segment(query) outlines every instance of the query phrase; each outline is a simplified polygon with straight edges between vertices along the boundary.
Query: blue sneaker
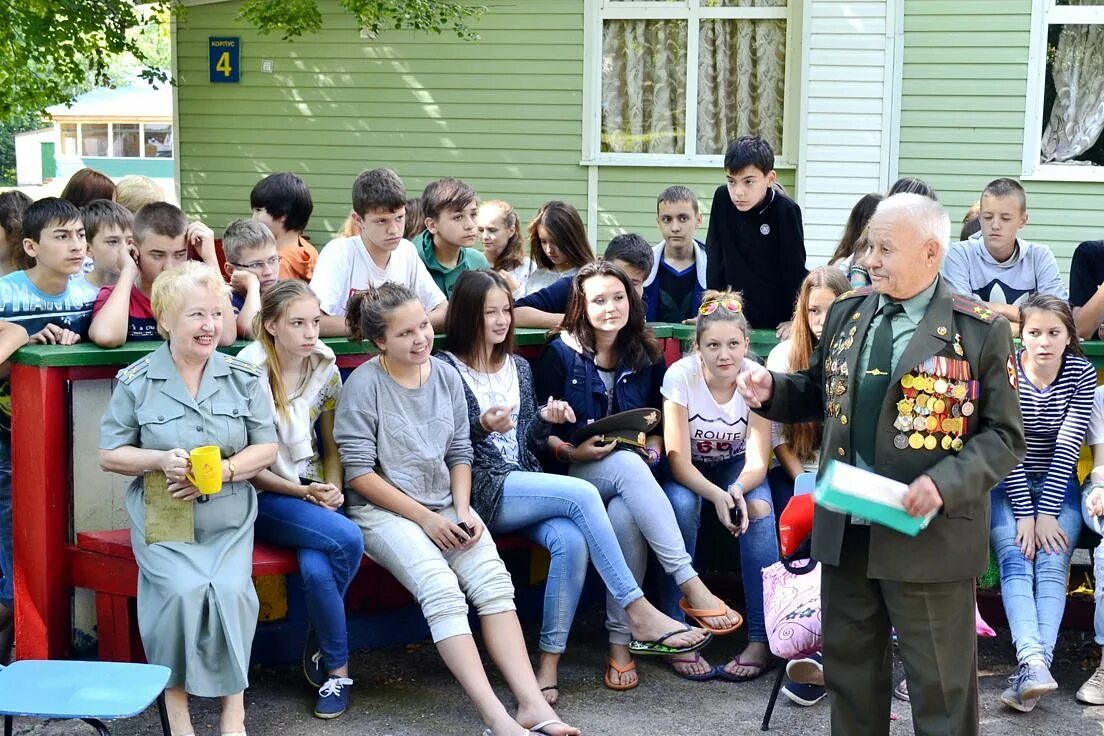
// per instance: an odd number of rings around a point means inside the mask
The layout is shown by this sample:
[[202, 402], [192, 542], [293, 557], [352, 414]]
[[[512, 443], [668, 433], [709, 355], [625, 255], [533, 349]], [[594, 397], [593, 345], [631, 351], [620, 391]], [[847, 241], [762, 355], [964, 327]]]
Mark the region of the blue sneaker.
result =
[[819, 651], [805, 657], [788, 661], [786, 668], [786, 676], [795, 683], [819, 686], [824, 686], [822, 655]]
[[314, 709], [314, 716], [323, 719], [333, 719], [339, 717], [347, 710], [349, 703], [349, 695], [353, 680], [347, 677], [330, 676], [328, 680], [318, 689], [319, 696]]
[[303, 673], [309, 685], [313, 688], [320, 688], [329, 679], [323, 664], [319, 641], [313, 627], [308, 624], [302, 659], [302, 667]]
[[806, 707], [810, 707], [816, 704], [826, 696], [826, 688], [822, 686], [808, 684], [796, 683], [791, 681], [781, 688], [780, 692], [792, 702], [798, 705]]

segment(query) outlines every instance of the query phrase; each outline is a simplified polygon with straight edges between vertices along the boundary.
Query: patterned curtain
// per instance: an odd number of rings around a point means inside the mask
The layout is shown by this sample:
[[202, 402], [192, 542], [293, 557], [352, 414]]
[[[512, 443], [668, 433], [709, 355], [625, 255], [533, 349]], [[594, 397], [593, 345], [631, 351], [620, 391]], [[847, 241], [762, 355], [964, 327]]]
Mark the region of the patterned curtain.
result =
[[687, 23], [683, 21], [657, 20], [608, 20], [603, 25], [602, 119], [602, 150], [608, 152], [645, 153], [683, 153], [685, 148], [686, 64]]
[[1091, 148], [1104, 130], [1104, 25], [1063, 25], [1051, 67], [1051, 71], [1056, 91], [1056, 97], [1042, 141], [1041, 158], [1043, 162], [1068, 162]]
[[699, 45], [697, 150], [699, 154], [722, 154], [728, 142], [741, 135], [759, 135], [769, 142], [776, 153], [781, 151], [785, 76], [786, 25], [784, 20], [702, 20], [700, 27]]
[[[649, 153], [685, 153], [687, 131], [685, 127], [688, 23], [680, 20], [606, 20], [603, 26], [602, 98], [602, 152]], [[699, 25], [698, 118], [696, 141], [698, 154], [722, 154], [728, 142], [739, 135], [759, 134], [769, 141], [776, 152], [781, 150], [785, 72], [786, 20], [704, 19]], [[729, 7], [785, 7], [788, 0], [718, 0], [716, 4]]]

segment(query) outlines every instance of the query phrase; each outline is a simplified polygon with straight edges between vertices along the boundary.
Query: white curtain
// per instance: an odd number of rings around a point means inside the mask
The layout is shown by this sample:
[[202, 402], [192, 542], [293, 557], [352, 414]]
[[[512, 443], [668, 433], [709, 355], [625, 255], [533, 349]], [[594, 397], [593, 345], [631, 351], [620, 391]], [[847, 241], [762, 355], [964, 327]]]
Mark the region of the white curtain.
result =
[[769, 142], [776, 153], [781, 151], [784, 100], [786, 29], [784, 20], [750, 20], [744, 21], [702, 20], [699, 40], [697, 149], [699, 154], [721, 154], [731, 140], [741, 135], [759, 135]]
[[602, 150], [612, 152], [643, 153], [683, 153], [685, 148], [686, 64], [687, 23], [683, 21], [655, 20], [608, 20], [603, 25], [602, 119]]
[[[680, 20], [606, 20], [603, 26], [602, 104], [602, 150], [608, 152], [649, 153], [684, 153], [687, 132], [685, 127], [688, 23]], [[729, 20], [701, 20], [699, 37], [697, 154], [721, 154], [730, 140], [745, 134], [760, 134], [779, 152], [781, 143], [785, 66], [786, 25], [784, 20]], [[785, 6], [787, 0], [727, 0], [724, 5]]]
[[1051, 67], [1052, 76], [1056, 90], [1056, 97], [1042, 141], [1041, 158], [1043, 162], [1068, 162], [1091, 148], [1104, 130], [1104, 25], [1063, 25]]

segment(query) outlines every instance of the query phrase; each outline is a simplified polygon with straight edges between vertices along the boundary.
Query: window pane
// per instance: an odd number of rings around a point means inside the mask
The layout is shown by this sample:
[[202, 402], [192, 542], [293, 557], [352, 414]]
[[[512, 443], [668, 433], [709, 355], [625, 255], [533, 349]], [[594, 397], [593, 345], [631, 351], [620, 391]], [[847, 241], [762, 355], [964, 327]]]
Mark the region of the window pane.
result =
[[1050, 25], [1047, 49], [1047, 69], [1043, 105], [1044, 128], [1041, 145], [1041, 162], [1046, 163], [1064, 163], [1088, 165], [1104, 165], [1104, 76], [1104, 25], [1071, 25]]
[[686, 64], [687, 25], [685, 21], [657, 20], [608, 20], [603, 25], [601, 151], [606, 152], [660, 153], [685, 153]]
[[172, 124], [146, 123], [144, 127], [145, 153], [146, 157], [155, 157], [172, 158]]
[[140, 157], [140, 132], [138, 124], [123, 124], [117, 123], [112, 126], [113, 144], [113, 156], [118, 157]]
[[64, 123], [60, 125], [60, 156], [66, 158], [78, 158], [77, 145], [77, 125], [74, 123]]
[[703, 155], [722, 155], [728, 142], [742, 135], [759, 135], [770, 143], [776, 154], [781, 153], [785, 76], [786, 25], [783, 19], [771, 20], [701, 20], [699, 38], [697, 152]]
[[81, 128], [82, 143], [81, 148], [81, 157], [87, 157], [108, 156], [108, 124], [100, 124], [82, 123]]
[[701, 7], [751, 7], [755, 8], [768, 7], [786, 7], [789, 0], [701, 0]]

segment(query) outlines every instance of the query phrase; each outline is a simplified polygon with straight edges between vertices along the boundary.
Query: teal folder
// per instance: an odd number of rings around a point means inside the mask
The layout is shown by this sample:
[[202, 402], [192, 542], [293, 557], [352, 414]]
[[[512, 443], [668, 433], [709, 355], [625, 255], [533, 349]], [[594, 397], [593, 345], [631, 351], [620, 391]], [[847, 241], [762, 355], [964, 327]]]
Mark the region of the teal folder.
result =
[[915, 536], [927, 526], [934, 513], [921, 517], [910, 516], [904, 509], [902, 501], [907, 490], [907, 484], [831, 459], [827, 464], [814, 491], [814, 500], [820, 505], [833, 511], [852, 515], [890, 528], [910, 536]]

